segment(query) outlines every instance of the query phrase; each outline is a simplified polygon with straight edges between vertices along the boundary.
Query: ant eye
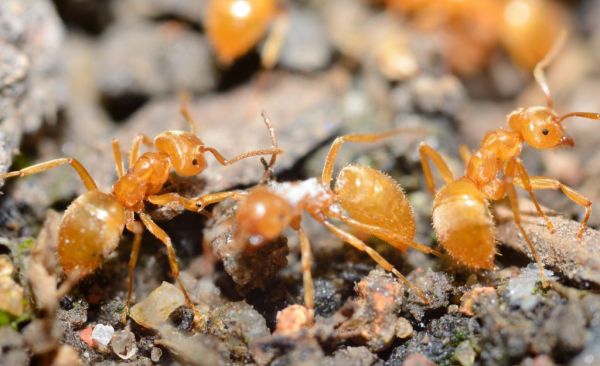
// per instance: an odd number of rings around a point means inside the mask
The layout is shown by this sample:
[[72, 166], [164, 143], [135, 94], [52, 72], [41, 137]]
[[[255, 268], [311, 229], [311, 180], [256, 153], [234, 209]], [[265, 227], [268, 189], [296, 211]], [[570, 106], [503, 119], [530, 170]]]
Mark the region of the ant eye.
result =
[[192, 165], [197, 166], [198, 164], [198, 160], [197, 159], [193, 159], [192, 161]]
[[548, 135], [549, 134], [549, 130], [545, 128], [542, 130], [542, 134], [544, 135]]

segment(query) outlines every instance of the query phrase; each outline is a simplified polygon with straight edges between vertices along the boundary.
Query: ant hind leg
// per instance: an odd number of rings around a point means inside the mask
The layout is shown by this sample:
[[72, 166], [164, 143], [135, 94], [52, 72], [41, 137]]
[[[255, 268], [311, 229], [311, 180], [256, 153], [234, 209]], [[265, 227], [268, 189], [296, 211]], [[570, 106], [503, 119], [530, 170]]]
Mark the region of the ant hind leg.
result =
[[386, 270], [392, 273], [402, 282], [420, 297], [425, 304], [428, 304], [429, 302], [425, 294], [416, 286], [397, 270], [384, 258], [376, 251], [361, 240], [350, 234], [338, 228], [325, 220], [326, 221], [320, 221], [323, 225], [337, 237], [351, 245], [357, 249], [366, 253], [379, 265]]
[[314, 284], [311, 271], [311, 268], [313, 260], [311, 246], [308, 237], [301, 226], [298, 230], [300, 246], [301, 256], [302, 273], [303, 277], [304, 297], [305, 306], [308, 310], [311, 318], [310, 323], [312, 324], [313, 320], [314, 306]]
[[441, 154], [434, 149], [429, 145], [423, 142], [419, 146], [419, 151], [421, 163], [428, 188], [431, 194], [435, 194], [435, 184], [430, 164], [428, 159], [430, 159], [437, 168], [445, 182], [447, 184], [455, 180], [454, 176]]

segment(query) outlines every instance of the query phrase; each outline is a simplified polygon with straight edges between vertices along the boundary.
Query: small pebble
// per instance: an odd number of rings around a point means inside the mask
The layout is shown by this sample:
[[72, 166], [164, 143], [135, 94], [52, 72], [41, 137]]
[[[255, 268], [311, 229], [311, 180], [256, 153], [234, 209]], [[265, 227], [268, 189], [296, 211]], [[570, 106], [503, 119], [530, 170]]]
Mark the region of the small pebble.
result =
[[114, 353], [122, 359], [125, 360], [129, 360], [137, 354], [138, 349], [136, 343], [135, 335], [127, 328], [116, 332], [112, 338], [111, 342], [111, 347]]
[[106, 326], [102, 324], [97, 324], [94, 328], [91, 335], [92, 340], [103, 346], [107, 346], [110, 342], [113, 336], [114, 332], [114, 328], [110, 325]]
[[400, 339], [405, 339], [411, 337], [413, 333], [413, 328], [409, 321], [403, 317], [399, 317], [396, 323], [396, 337]]
[[465, 366], [470, 366], [474, 364], [476, 355], [475, 351], [468, 340], [465, 340], [458, 345], [454, 353], [454, 358], [460, 365]]
[[150, 357], [153, 362], [159, 362], [162, 355], [162, 351], [161, 349], [157, 347], [153, 347], [151, 350], [151, 355]]

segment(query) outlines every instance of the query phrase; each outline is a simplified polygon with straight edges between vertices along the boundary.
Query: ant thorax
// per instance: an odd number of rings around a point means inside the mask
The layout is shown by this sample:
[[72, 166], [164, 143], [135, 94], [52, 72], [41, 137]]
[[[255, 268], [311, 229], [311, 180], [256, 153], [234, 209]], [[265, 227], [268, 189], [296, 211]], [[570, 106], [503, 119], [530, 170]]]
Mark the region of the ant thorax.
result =
[[310, 178], [305, 180], [293, 182], [278, 182], [272, 181], [267, 184], [270, 190], [286, 200], [291, 206], [293, 211], [299, 213], [304, 210], [312, 212], [319, 211], [329, 206], [334, 200], [332, 191], [325, 186], [316, 178]]

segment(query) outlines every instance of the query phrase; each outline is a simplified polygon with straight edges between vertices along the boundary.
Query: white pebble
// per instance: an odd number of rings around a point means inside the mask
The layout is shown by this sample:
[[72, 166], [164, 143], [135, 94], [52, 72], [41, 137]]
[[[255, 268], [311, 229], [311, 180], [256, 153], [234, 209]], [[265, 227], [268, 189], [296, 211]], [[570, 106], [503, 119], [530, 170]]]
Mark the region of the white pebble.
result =
[[102, 324], [97, 324], [94, 328], [92, 332], [92, 339], [103, 346], [107, 346], [112, 338], [114, 333], [114, 329], [111, 325], [106, 326]]

